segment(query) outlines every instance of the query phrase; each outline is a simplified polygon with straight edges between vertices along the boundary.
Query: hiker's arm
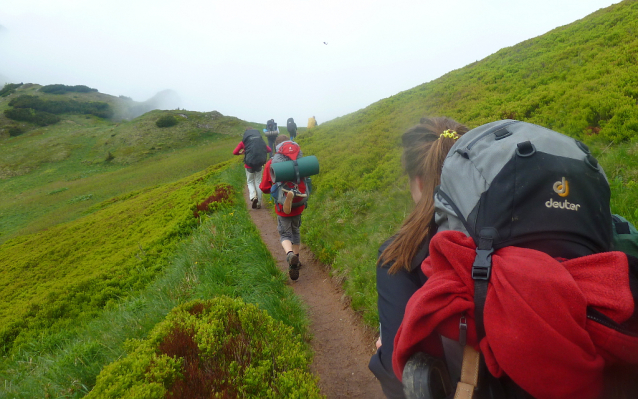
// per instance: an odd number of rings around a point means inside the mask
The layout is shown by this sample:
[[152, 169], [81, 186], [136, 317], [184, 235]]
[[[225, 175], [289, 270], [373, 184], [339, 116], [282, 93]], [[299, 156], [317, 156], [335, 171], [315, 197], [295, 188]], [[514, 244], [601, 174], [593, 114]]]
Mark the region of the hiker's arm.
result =
[[262, 192], [266, 194], [270, 194], [270, 191], [272, 187], [272, 183], [271, 179], [270, 170], [271, 160], [269, 160], [266, 164], [263, 169], [262, 179], [259, 188]]
[[271, 147], [267, 145], [267, 152], [269, 153], [273, 152], [272, 151]]
[[244, 143], [242, 142], [240, 142], [234, 150], [233, 153], [235, 155], [239, 155], [243, 154], [244, 150]]
[[[402, 269], [394, 274], [388, 274], [390, 265], [376, 268], [377, 274], [378, 307], [381, 335], [381, 344], [376, 353], [370, 360], [369, 368], [379, 380], [387, 397], [402, 397], [402, 384], [395, 375], [392, 366], [392, 356], [394, 348], [394, 338], [402, 321], [407, 303], [410, 298], [422, 285], [421, 279], [416, 270], [412, 272]], [[392, 241], [388, 240], [380, 249], [380, 253]]]

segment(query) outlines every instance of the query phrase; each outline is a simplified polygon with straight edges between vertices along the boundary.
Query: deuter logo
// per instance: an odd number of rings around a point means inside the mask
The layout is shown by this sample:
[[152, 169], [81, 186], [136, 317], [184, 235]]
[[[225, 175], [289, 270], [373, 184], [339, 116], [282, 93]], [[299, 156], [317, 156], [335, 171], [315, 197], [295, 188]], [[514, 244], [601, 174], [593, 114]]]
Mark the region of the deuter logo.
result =
[[545, 203], [546, 207], [551, 208], [557, 208], [571, 210], [578, 211], [578, 208], [582, 205], [571, 203], [566, 200], [563, 202], [553, 201], [555, 200], [551, 199]]
[[[566, 200], [563, 202], [554, 201], [551, 197], [545, 204], [547, 208], [556, 208], [577, 211], [581, 205], [572, 203]], [[553, 186], [553, 190], [561, 197], [567, 197], [569, 194], [569, 185], [567, 180], [563, 176], [562, 180], [555, 182]]]
[[554, 191], [560, 196], [563, 197], [567, 197], [569, 193], [569, 188], [568, 181], [567, 181], [564, 176], [561, 181], [558, 181], [554, 183], [553, 187]]

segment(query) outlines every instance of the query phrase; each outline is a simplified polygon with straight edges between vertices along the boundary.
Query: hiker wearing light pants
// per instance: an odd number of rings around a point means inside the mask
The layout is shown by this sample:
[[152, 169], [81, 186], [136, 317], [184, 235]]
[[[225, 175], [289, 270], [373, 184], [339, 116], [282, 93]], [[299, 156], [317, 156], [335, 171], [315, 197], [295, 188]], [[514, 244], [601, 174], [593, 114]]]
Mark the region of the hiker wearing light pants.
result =
[[[244, 166], [246, 170], [247, 185], [249, 190], [250, 199], [253, 209], [261, 209], [262, 192], [259, 188], [261, 181], [262, 164], [258, 162], [257, 166], [250, 164], [254, 167], [252, 167], [245, 163]], [[252, 132], [257, 135], [257, 142], [262, 142], [263, 146], [262, 151], [263, 159], [265, 164], [266, 154], [271, 152], [271, 148], [264, 143], [256, 130], [252, 130], [249, 126], [246, 131], [245, 135]], [[243, 139], [233, 151], [233, 155], [250, 155], [246, 153], [246, 146]], [[254, 150], [249, 150], [249, 152]]]
[[247, 184], [249, 192], [249, 198], [253, 199], [257, 198], [257, 203], [256, 207], [261, 209], [262, 199], [262, 192], [259, 188], [262, 178], [262, 171], [257, 172], [253, 172], [253, 170], [249, 168], [244, 169], [246, 172]]

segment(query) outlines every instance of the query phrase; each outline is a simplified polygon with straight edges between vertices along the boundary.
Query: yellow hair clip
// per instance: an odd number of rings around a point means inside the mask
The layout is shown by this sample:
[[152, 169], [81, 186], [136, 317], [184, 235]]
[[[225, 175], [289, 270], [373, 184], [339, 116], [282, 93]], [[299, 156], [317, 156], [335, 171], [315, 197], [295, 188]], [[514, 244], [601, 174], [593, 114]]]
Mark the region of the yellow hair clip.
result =
[[456, 140], [460, 137], [459, 136], [454, 130], [447, 129], [449, 130], [445, 130], [441, 135], [440, 133], [440, 138], [447, 137], [445, 138], [450, 138], [454, 140]]

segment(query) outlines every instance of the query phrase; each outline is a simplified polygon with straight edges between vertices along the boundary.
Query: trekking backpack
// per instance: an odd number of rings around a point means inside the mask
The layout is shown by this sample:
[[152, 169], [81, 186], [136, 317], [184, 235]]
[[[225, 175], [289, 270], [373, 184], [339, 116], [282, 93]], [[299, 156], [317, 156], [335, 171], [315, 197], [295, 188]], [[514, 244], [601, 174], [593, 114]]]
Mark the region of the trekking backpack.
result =
[[275, 125], [274, 119], [270, 119], [272, 120], [268, 120], [266, 124], [267, 128], [268, 131], [272, 131], [276, 129], [274, 129], [274, 123]]
[[[442, 169], [441, 182], [435, 193], [435, 221], [438, 234], [451, 230], [461, 232], [472, 239], [476, 248], [471, 274], [474, 286], [474, 322], [479, 343], [486, 335], [484, 320], [485, 304], [492, 272], [492, 254], [497, 250], [512, 246], [540, 251], [556, 259], [572, 259], [612, 250], [612, 216], [610, 210], [610, 189], [604, 172], [585, 144], [574, 139], [543, 127], [515, 120], [502, 120], [478, 127], [461, 136], [448, 153]], [[482, 398], [532, 398], [507, 375], [499, 379], [487, 372], [483, 356], [465, 344], [467, 325], [462, 316], [456, 331], [459, 342], [440, 335], [448, 370], [431, 357], [416, 359], [407, 379], [405, 366], [403, 377], [407, 397], [414, 398], [408, 392], [414, 393], [415, 378], [429, 381], [425, 390], [439, 390], [442, 399], [451, 393], [449, 388], [440, 388], [448, 383], [440, 375], [449, 373], [453, 384], [460, 380], [469, 398], [475, 393]], [[632, 326], [617, 323], [594, 309], [587, 308], [586, 321], [603, 327], [633, 344], [638, 336], [638, 311], [630, 319]], [[617, 397], [638, 397], [636, 383], [625, 381], [626, 388]], [[638, 282], [638, 264], [629, 258], [629, 281]], [[475, 380], [471, 382], [464, 381], [468, 374], [466, 364], [473, 364]], [[415, 364], [426, 367], [427, 371], [414, 374]], [[637, 365], [632, 364], [628, 375], [637, 376]], [[638, 298], [638, 292], [632, 292], [634, 304]]]
[[296, 135], [297, 127], [296, 123], [295, 123], [293, 118], [288, 118], [287, 123], [287, 128], [288, 132], [292, 135]]
[[267, 159], [267, 146], [258, 130], [251, 129], [244, 132], [242, 141], [244, 144], [244, 163], [254, 172], [260, 172]]
[[[300, 191], [301, 193], [309, 195], [311, 191], [311, 177], [304, 177], [293, 181], [275, 182], [272, 186], [270, 192], [273, 200], [277, 206], [283, 206], [285, 199], [285, 193], [281, 188], [293, 189], [294, 188]], [[289, 160], [295, 161], [302, 156], [299, 145], [292, 141], [286, 141], [277, 145], [277, 153], [272, 159], [272, 163], [284, 162]], [[307, 205], [308, 196], [305, 197], [295, 198], [292, 205], [292, 208]]]

